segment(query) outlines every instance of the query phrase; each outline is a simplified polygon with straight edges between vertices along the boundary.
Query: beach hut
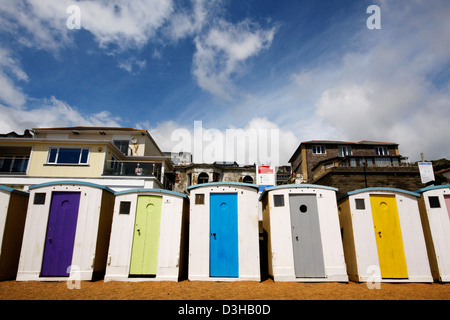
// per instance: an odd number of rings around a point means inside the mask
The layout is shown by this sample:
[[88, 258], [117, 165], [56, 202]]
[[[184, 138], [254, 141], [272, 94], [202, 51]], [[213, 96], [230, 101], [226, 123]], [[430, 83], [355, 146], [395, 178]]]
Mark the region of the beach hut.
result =
[[114, 215], [105, 277], [105, 281], [137, 281], [158, 280], [177, 281], [182, 277], [187, 258], [187, 242], [189, 200], [187, 195], [167, 190], [155, 189], [135, 189], [115, 193]]
[[366, 188], [349, 192], [338, 199], [340, 218], [340, 223], [342, 230], [344, 251], [348, 273], [350, 280], [365, 282], [373, 281], [386, 282], [433, 282], [430, 270], [417, 200], [420, 195], [416, 193], [394, 188]]
[[434, 279], [437, 281], [446, 282], [450, 282], [450, 185], [439, 185], [437, 186], [430, 186], [416, 191], [421, 195], [419, 199], [419, 206], [427, 248], [431, 271]]
[[25, 221], [29, 194], [15, 189], [3, 186], [0, 186], [0, 280], [6, 280], [15, 279], [17, 272], [18, 265]]
[[114, 192], [106, 187], [90, 183], [77, 181], [61, 181], [30, 186], [30, 196], [17, 277], [17, 281], [63, 281], [68, 279], [83, 280], [93, 280], [103, 276], [106, 268], [106, 260], [111, 228], [114, 200]]
[[226, 182], [215, 182], [195, 185], [188, 187], [190, 198], [189, 262], [188, 273], [189, 280], [219, 281], [239, 281], [243, 280], [260, 281], [259, 231], [258, 226], [258, 186], [253, 184]]
[[267, 240], [269, 274], [276, 281], [320, 282], [331, 281], [347, 282], [348, 280], [341, 238], [335, 188], [325, 186], [304, 184], [289, 184], [266, 188], [260, 196], [263, 210], [263, 230], [264, 236]]

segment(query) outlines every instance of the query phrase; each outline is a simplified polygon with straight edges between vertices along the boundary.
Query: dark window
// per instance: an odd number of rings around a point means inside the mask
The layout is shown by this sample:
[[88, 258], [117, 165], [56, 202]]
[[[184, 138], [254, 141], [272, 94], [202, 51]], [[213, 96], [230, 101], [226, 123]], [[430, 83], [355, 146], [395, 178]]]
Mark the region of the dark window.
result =
[[130, 212], [131, 202], [129, 201], [121, 201], [120, 203], [119, 214], [129, 214]]
[[55, 163], [56, 161], [56, 157], [57, 155], [58, 149], [50, 149], [48, 162], [51, 163]]
[[195, 204], [204, 204], [204, 194], [196, 194], [195, 197]]
[[437, 196], [430, 196], [429, 198], [428, 196], [430, 207], [431, 208], [440, 208], [440, 206], [439, 197]]
[[129, 143], [129, 141], [127, 140], [114, 140], [113, 142], [116, 147], [125, 155], [128, 155]]
[[301, 211], [299, 212], [306, 213], [307, 211], [307, 206], [305, 205], [301, 205], [299, 209]]
[[273, 196], [274, 202], [274, 206], [277, 207], [283, 207], [284, 205], [284, 195], [275, 195]]
[[47, 193], [35, 193], [34, 200], [33, 204], [37, 205], [41, 205], [45, 204], [46, 194]]
[[48, 159], [48, 163], [67, 164], [87, 164], [88, 162], [89, 149], [73, 148], [50, 148], [49, 153]]
[[364, 210], [365, 208], [365, 204], [364, 199], [355, 199], [355, 201], [356, 209], [360, 210]]

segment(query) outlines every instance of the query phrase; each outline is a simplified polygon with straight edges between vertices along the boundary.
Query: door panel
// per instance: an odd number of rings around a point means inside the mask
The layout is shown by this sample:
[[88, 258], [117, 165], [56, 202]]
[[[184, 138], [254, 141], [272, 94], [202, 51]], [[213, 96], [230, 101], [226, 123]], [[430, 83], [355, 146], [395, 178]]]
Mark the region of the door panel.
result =
[[71, 265], [77, 222], [79, 208], [80, 192], [53, 192], [52, 197], [46, 234], [41, 276], [70, 276], [66, 269]]
[[450, 195], [444, 195], [445, 202], [449, 218], [450, 218]]
[[238, 222], [237, 199], [237, 194], [233, 193], [212, 193], [210, 196], [210, 277], [239, 277], [238, 237]]
[[156, 275], [158, 254], [159, 246], [160, 228], [162, 204], [162, 197], [156, 196], [138, 196], [134, 231], [130, 267], [130, 275]]
[[387, 195], [371, 195], [370, 198], [373, 220], [379, 260], [382, 278], [408, 278], [408, 275], [405, 256], [396, 200], [395, 196]]
[[291, 222], [291, 226], [293, 249], [294, 258], [295, 276], [301, 278], [308, 277], [312, 277], [316, 278], [325, 277], [325, 272], [321, 239], [320, 227], [319, 222], [316, 195], [294, 194], [289, 196]]

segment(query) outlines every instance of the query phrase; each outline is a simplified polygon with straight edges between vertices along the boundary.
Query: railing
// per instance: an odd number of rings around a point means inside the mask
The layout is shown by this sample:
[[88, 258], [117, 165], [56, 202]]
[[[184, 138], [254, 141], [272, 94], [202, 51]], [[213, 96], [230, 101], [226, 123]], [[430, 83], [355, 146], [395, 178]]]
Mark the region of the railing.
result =
[[159, 181], [161, 177], [162, 168], [162, 164], [159, 162], [152, 162], [132, 161], [128, 161], [110, 160], [106, 161], [105, 168], [103, 175], [106, 176], [151, 176], [156, 177]]
[[27, 169], [29, 160], [29, 156], [19, 155], [15, 156], [1, 156], [0, 159], [0, 173], [17, 174], [26, 174]]

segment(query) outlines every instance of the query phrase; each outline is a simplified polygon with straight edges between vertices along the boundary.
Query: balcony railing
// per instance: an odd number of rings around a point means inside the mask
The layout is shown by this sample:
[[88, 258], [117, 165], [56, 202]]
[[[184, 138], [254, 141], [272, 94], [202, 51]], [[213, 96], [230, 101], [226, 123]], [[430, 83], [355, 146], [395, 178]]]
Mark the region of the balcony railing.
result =
[[1, 156], [0, 159], [0, 173], [12, 174], [16, 174], [20, 175], [22, 174], [26, 174], [29, 160], [29, 156], [19, 155], [15, 156]]
[[135, 177], [144, 176], [151, 176], [156, 178], [160, 181], [162, 170], [162, 162], [153, 162], [131, 161], [126, 161], [110, 160], [106, 162], [105, 169], [103, 175], [106, 176], [137, 176]]

